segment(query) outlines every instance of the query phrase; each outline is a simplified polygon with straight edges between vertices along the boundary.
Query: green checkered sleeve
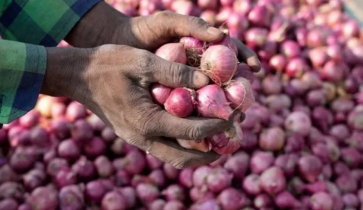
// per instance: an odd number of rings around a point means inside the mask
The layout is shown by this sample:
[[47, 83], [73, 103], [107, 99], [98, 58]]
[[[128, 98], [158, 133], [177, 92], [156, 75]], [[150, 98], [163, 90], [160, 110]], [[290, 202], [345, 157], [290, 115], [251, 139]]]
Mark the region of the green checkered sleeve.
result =
[[82, 17], [82, 16], [101, 0], [0, 0], [0, 31], [1, 37], [6, 40], [0, 40], [0, 129], [2, 124], [8, 123], [18, 118], [26, 113], [34, 107], [42, 84], [46, 67], [46, 52], [45, 47], [55, 47], [69, 32]]
[[0, 7], [0, 32], [3, 38], [32, 44], [37, 44], [50, 47], [56, 46], [69, 32], [85, 13], [101, 0], [1, 0]]
[[0, 117], [0, 123], [4, 124], [10, 122], [26, 113], [34, 107], [42, 84], [46, 66], [46, 52], [45, 47], [41, 46], [5, 40], [0, 40]]

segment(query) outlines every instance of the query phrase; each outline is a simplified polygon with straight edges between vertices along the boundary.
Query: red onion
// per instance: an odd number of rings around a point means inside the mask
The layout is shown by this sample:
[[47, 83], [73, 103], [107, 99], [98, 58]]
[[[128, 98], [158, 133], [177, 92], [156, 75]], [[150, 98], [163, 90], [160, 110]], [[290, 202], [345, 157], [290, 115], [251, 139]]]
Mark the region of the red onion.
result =
[[285, 128], [290, 131], [293, 132], [298, 133], [305, 136], [309, 134], [312, 124], [311, 126], [311, 122], [310, 118], [303, 112], [299, 111], [297, 112], [293, 112], [286, 118], [285, 123]]
[[284, 176], [283, 171], [278, 167], [274, 166], [266, 170], [261, 174], [260, 179], [260, 185], [262, 189], [262, 190], [271, 195], [275, 195], [283, 190], [286, 186], [286, 180]]
[[223, 209], [239, 209], [247, 206], [250, 204], [250, 200], [241, 192], [233, 188], [227, 188], [220, 193], [217, 199], [220, 205]]
[[244, 113], [253, 102], [254, 104], [254, 97], [252, 93], [252, 89], [250, 84], [246, 79], [241, 77], [238, 77], [233, 80], [230, 83], [225, 89], [225, 94], [226, 96], [228, 101], [232, 103], [232, 107], [240, 110]]
[[163, 85], [156, 83], [151, 88], [151, 94], [156, 103], [163, 105], [166, 101], [169, 96], [172, 89]]
[[200, 187], [205, 184], [206, 179], [208, 175], [212, 172], [212, 169], [208, 166], [201, 166], [194, 171], [193, 176], [193, 182], [194, 186], [199, 187]]
[[198, 0], [198, 6], [203, 9], [216, 9], [218, 2], [217, 0]]
[[164, 163], [163, 168], [163, 170], [166, 176], [169, 180], [177, 180], [179, 176], [180, 170], [175, 168], [175, 167], [170, 164], [168, 164]]
[[246, 153], [242, 152], [236, 152], [232, 157], [228, 159], [224, 165], [224, 169], [225, 168], [231, 172], [233, 173], [235, 178], [242, 179], [245, 175], [248, 169], [249, 160], [250, 160], [248, 155]]
[[232, 78], [236, 71], [237, 67], [237, 58], [235, 53], [228, 47], [221, 45], [214, 45], [216, 46], [211, 46], [203, 53], [201, 61], [201, 67], [202, 71], [210, 77], [215, 83], [220, 84], [228, 81]]
[[85, 188], [85, 194], [87, 198], [97, 203], [101, 202], [101, 201], [103, 197], [106, 193], [106, 189], [102, 183], [98, 180], [96, 180], [88, 182]]
[[300, 58], [292, 58], [287, 64], [285, 70], [286, 74], [291, 77], [299, 77], [303, 75], [309, 68], [305, 60], [304, 60]]
[[284, 191], [278, 194], [274, 197], [275, 204], [280, 208], [300, 208], [301, 206], [301, 205], [300, 201], [295, 198], [292, 194], [287, 191]]
[[298, 168], [301, 175], [305, 180], [309, 182], [313, 182], [317, 180], [319, 174], [321, 173], [322, 169], [323, 166], [321, 160], [317, 158], [316, 157], [311, 155], [307, 155], [300, 158], [298, 162]]
[[86, 117], [86, 110], [84, 106], [78, 102], [74, 101], [70, 103], [67, 108], [65, 118], [72, 122], [73, 122], [79, 119]]
[[[236, 55], [236, 56], [238, 55], [238, 51], [237, 47], [234, 42], [228, 34], [226, 34], [222, 40], [218, 42], [211, 43], [209, 46], [209, 47], [213, 46], [222, 45], [227, 47], [231, 49]], [[236, 21], [240, 21], [240, 16], [237, 16]], [[228, 19], [227, 26], [229, 22], [230, 25], [231, 23], [231, 18]], [[236, 27], [239, 25], [235, 25], [240, 23], [238, 22], [236, 23], [234, 23], [234, 26]]]
[[190, 115], [193, 111], [194, 107], [194, 100], [193, 102], [194, 95], [194, 91], [189, 89], [183, 88], [177, 88], [173, 90], [172, 90], [164, 105], [166, 110], [170, 113], [171, 113], [179, 117], [186, 117]]
[[166, 181], [166, 177], [163, 171], [164, 170], [158, 169], [153, 171], [149, 174], [148, 178], [156, 185], [156, 186], [160, 188], [165, 186]]
[[333, 201], [332, 197], [328, 194], [324, 192], [320, 192], [313, 194], [310, 199], [310, 204], [309, 204], [311, 209], [314, 210], [325, 210], [332, 209], [333, 207]]
[[230, 116], [232, 113], [232, 109], [228, 106], [226, 97], [222, 89], [217, 85], [207, 85], [197, 91], [197, 106], [198, 112], [201, 116], [208, 117], [217, 117], [223, 119], [228, 120]]
[[324, 67], [320, 73], [322, 78], [332, 82], [338, 82], [343, 80], [347, 72], [349, 72], [349, 69], [347, 65], [341, 62], [331, 61], [333, 60], [329, 61], [324, 65]]
[[16, 210], [18, 209], [18, 205], [17, 201], [11, 198], [7, 198], [0, 201], [0, 209], [9, 210]]
[[181, 63], [182, 64], [186, 64], [187, 61], [186, 52], [182, 44], [180, 43], [171, 43], [161, 46], [155, 53], [156, 55], [166, 60], [173, 62]]
[[272, 165], [274, 161], [274, 157], [272, 153], [270, 152], [255, 151], [252, 155], [250, 162], [250, 168], [252, 173], [259, 174], [263, 172], [267, 169]]
[[175, 200], [184, 201], [185, 199], [185, 195], [184, 188], [177, 184], [171, 184], [173, 185], [169, 185], [165, 190], [163, 190], [161, 194], [164, 195], [167, 201]]
[[282, 55], [281, 54], [277, 54], [277, 55], [272, 56], [269, 61], [269, 66], [273, 69], [278, 72], [282, 72], [284, 69], [287, 63], [287, 62], [286, 58]]
[[137, 185], [136, 190], [137, 195], [139, 198], [141, 200], [146, 203], [149, 203], [153, 201], [157, 198], [159, 197], [160, 193], [157, 187], [151, 184], [147, 183], [141, 183]]
[[101, 202], [101, 208], [104, 210], [116, 210], [114, 209], [121, 210], [125, 210], [126, 208], [127, 203], [125, 197], [119, 192], [115, 190], [107, 193], [106, 193]]
[[249, 174], [251, 175], [246, 176], [243, 181], [242, 187], [245, 192], [251, 195], [257, 195], [261, 192], [260, 183], [260, 179], [259, 175], [253, 174]]
[[245, 34], [245, 39], [247, 46], [253, 49], [264, 46], [267, 40], [268, 32], [268, 30], [263, 28], [252, 28], [248, 30], [247, 30]]
[[265, 27], [269, 26], [269, 25], [271, 21], [272, 15], [268, 7], [266, 6], [257, 5], [249, 12], [248, 17], [248, 19], [253, 25], [258, 26]]
[[84, 147], [84, 150], [87, 156], [91, 158], [94, 158], [101, 155], [105, 152], [106, 148], [106, 144], [105, 143], [101, 138], [97, 137], [93, 137]]
[[233, 176], [230, 174], [229, 174], [227, 170], [223, 168], [214, 168], [206, 178], [206, 183], [210, 191], [216, 193], [220, 192], [224, 189], [230, 186]]
[[59, 203], [57, 194], [56, 190], [55, 190], [50, 187], [39, 187], [32, 191], [32, 192], [28, 200], [30, 205], [32, 209], [43, 210], [56, 210], [58, 206]]
[[202, 12], [200, 16], [200, 18], [207, 22], [209, 24], [213, 26], [215, 25], [217, 20], [216, 19], [216, 15], [217, 15], [215, 11], [211, 10], [206, 10]]
[[70, 185], [62, 188], [59, 193], [59, 205], [61, 209], [71, 209], [80, 210], [83, 208], [84, 204], [84, 198], [83, 193], [80, 187], [76, 185]]
[[280, 128], [276, 127], [274, 128], [270, 128], [263, 132], [261, 134], [259, 142], [259, 145], [261, 149], [269, 151], [277, 151], [282, 149], [284, 145], [285, 141], [285, 138], [283, 130]]

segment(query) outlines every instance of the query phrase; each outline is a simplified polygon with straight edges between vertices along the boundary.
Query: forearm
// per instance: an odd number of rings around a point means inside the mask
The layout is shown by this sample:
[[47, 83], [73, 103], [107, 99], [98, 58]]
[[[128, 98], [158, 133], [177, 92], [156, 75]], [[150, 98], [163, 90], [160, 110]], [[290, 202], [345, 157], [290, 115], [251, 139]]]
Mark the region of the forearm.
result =
[[75, 26], [66, 37], [65, 40], [73, 46], [78, 47], [82, 47], [86, 48], [99, 46], [105, 44], [120, 44], [117, 35], [120, 34], [116, 32], [123, 24], [127, 24], [129, 17], [119, 12], [110, 6], [106, 3], [102, 1], [89, 11]]

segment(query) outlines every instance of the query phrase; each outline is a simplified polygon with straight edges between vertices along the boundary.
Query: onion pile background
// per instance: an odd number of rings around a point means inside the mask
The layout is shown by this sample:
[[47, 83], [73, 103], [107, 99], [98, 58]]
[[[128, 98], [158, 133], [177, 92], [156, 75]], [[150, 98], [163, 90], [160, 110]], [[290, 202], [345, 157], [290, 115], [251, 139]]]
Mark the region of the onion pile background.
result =
[[[176, 210], [183, 209], [201, 210], [224, 209], [228, 210], [253, 209], [303, 209], [322, 210], [359, 209], [363, 207], [363, 97], [361, 86], [363, 79], [363, 34], [355, 21], [348, 18], [341, 10], [342, 4], [341, 0], [307, 0], [303, 1], [265, 0], [256, 1], [210, 0], [189, 1], [179, 0], [124, 0], [109, 3], [119, 10], [129, 15], [149, 15], [160, 10], [169, 9], [182, 14], [199, 16], [211, 23], [228, 29], [230, 36], [238, 38], [257, 53], [263, 65], [263, 70], [255, 76], [252, 85], [256, 102], [246, 112], [246, 119], [241, 125], [244, 135], [240, 151], [230, 155], [223, 155], [221, 159], [207, 166], [178, 170], [127, 144], [119, 138], [95, 116], [78, 103], [64, 98], [55, 98], [40, 96], [36, 109], [0, 130], [0, 210], [21, 210], [34, 209], [41, 210], [64, 209], [70, 210], [85, 209], [121, 210], [126, 209]], [[63, 41], [59, 46], [68, 47]]]

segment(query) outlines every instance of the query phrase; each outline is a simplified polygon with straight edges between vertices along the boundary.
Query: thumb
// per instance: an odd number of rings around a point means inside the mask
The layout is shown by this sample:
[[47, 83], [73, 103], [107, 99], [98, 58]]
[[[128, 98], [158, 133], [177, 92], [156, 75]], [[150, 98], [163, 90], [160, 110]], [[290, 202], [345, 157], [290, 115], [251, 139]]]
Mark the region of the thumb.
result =
[[205, 86], [209, 83], [209, 77], [200, 71], [189, 66], [178, 63], [172, 62], [162, 59], [160, 59], [160, 63], [159, 68], [156, 68], [154, 72], [154, 79], [161, 84], [171, 87], [185, 87], [189, 88], [198, 89]]
[[202, 41], [209, 42], [215, 42], [219, 41], [223, 38], [224, 34], [221, 30], [211, 26], [206, 22], [202, 19], [197, 17], [192, 16], [188, 16], [175, 13], [168, 11], [164, 11], [157, 14], [156, 19], [158, 23], [162, 23], [162, 27], [168, 32], [170, 37], [187, 36], [191, 36], [196, 38]]

